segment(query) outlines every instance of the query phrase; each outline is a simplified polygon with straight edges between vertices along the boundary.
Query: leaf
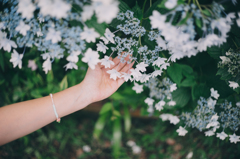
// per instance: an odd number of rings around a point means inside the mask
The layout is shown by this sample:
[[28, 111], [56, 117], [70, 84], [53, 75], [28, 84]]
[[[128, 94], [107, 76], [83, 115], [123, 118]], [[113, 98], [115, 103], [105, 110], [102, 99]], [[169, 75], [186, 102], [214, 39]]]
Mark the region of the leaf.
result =
[[219, 59], [218, 60], [220, 59], [219, 56], [224, 55], [229, 49], [230, 48], [228, 44], [226, 43], [225, 43], [219, 47], [217, 46], [213, 46], [209, 48], [207, 48], [207, 51], [210, 56], [215, 59]]
[[48, 83], [52, 82], [54, 78], [52, 70], [48, 72], [47, 77], [47, 81]]
[[217, 73], [216, 75], [220, 75], [221, 76], [220, 79], [225, 80], [230, 80], [232, 76], [228, 71], [228, 68], [220, 68]]
[[68, 87], [67, 75], [66, 74], [62, 80], [59, 85], [60, 87], [60, 89], [61, 91], [67, 89]]
[[4, 57], [2, 52], [0, 52], [0, 65], [2, 70], [4, 71]]
[[201, 19], [195, 18], [195, 22], [197, 26], [201, 29], [202, 27], [202, 23]]
[[186, 105], [189, 101], [191, 97], [191, 94], [190, 89], [186, 88], [185, 88], [181, 87], [183, 88], [178, 88], [178, 89], [172, 92], [172, 96], [173, 100], [174, 101], [176, 102], [176, 106], [178, 106], [182, 107]]
[[125, 132], [129, 132], [131, 127], [131, 118], [129, 110], [125, 104], [124, 106], [124, 120]]
[[196, 84], [195, 78], [187, 78], [183, 80], [179, 86], [187, 87], [192, 86]]
[[202, 13], [208, 16], [211, 16], [211, 12], [210, 14], [209, 10], [205, 9], [206, 10], [202, 10]]
[[173, 82], [177, 83], [178, 86], [183, 78], [182, 71], [182, 69], [179, 64], [175, 63], [173, 64], [169, 67], [168, 66], [167, 72], [170, 77], [173, 81]]
[[112, 110], [112, 103], [108, 102], [106, 103], [105, 103], [101, 109], [99, 114], [103, 114], [107, 112]]
[[121, 113], [119, 111], [115, 110], [114, 109], [113, 114], [114, 116], [121, 117]]
[[99, 137], [105, 125], [108, 114], [105, 113], [101, 115], [95, 124], [93, 135], [93, 136], [95, 139], [99, 139]]
[[208, 85], [201, 83], [199, 84], [195, 84], [192, 88], [192, 92], [191, 90], [192, 95], [192, 99], [195, 100], [201, 98], [199, 97], [203, 97], [208, 98], [210, 95], [210, 88], [206, 86]]
[[116, 100], [121, 100], [125, 99], [125, 97], [119, 93], [117, 92], [113, 93], [110, 97], [111, 99]]
[[136, 3], [134, 7], [133, 6], [132, 10], [134, 13], [134, 17], [138, 18], [140, 21], [143, 17], [143, 14], [141, 9], [138, 4], [136, 0]]
[[34, 89], [36, 90], [32, 90], [31, 93], [30, 93], [33, 98], [38, 98], [42, 97], [42, 96], [38, 89]]
[[120, 119], [116, 119], [115, 121], [114, 119], [113, 128], [113, 141], [112, 139], [113, 143], [113, 154], [115, 158], [118, 158], [119, 154], [120, 155], [121, 139], [122, 136], [121, 125]]
[[98, 23], [97, 20], [96, 16], [94, 14], [91, 19], [86, 21], [85, 24], [90, 28], [94, 28], [96, 32], [97, 31], [102, 37], [104, 35], [105, 31], [105, 30], [107, 26], [105, 23]]

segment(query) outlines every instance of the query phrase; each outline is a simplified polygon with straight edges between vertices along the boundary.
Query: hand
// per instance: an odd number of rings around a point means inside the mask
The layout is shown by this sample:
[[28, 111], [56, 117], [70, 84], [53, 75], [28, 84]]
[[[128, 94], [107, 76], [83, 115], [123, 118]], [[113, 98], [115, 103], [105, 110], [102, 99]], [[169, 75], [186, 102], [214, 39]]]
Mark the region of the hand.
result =
[[[83, 83], [86, 89], [91, 92], [92, 100], [92, 102], [94, 102], [102, 100], [108, 97], [114, 93], [124, 82], [124, 80], [123, 78], [119, 78], [115, 80], [111, 79], [110, 78], [110, 74], [107, 73], [108, 70], [115, 69], [119, 72], [123, 72], [127, 73], [132, 67], [134, 63], [128, 64], [126, 63], [128, 62], [122, 63], [119, 61], [121, 60], [116, 57], [113, 61], [114, 63], [110, 68], [106, 68], [102, 65], [100, 63], [97, 65], [96, 66], [94, 70], [93, 70], [90, 68], [89, 67], [83, 82]], [[128, 56], [124, 59], [127, 61], [129, 60], [129, 56]], [[111, 58], [110, 58], [111, 60], [113, 59]]]

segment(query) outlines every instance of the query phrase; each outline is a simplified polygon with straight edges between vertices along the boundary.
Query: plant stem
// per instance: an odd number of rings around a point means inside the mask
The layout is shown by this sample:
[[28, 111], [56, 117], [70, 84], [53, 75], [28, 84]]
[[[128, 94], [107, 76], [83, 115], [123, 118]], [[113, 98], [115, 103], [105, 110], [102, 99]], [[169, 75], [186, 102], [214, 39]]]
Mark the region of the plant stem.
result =
[[152, 0], [150, 0], [150, 8], [152, 5]]
[[202, 12], [202, 9], [198, 1], [199, 0], [194, 0], [194, 1], [197, 5], [201, 12]]
[[146, 3], [147, 0], [145, 0], [143, 5], [142, 12], [143, 14], [144, 12], [144, 10]]
[[239, 48], [235, 41], [231, 38], [233, 42], [237, 48], [238, 49]]

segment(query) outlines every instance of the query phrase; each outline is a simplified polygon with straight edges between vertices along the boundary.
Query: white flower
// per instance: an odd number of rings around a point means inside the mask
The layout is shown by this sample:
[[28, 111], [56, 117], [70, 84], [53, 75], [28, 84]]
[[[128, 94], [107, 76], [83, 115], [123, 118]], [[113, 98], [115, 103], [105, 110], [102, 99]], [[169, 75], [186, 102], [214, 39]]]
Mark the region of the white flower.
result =
[[153, 13], [153, 15], [148, 18], [150, 19], [152, 28], [157, 28], [162, 29], [162, 27], [167, 26], [165, 24], [166, 16], [165, 15], [161, 15], [158, 11], [154, 10]]
[[170, 115], [169, 117], [170, 123], [174, 124], [175, 125], [180, 122], [179, 118], [176, 116]]
[[72, 62], [77, 63], [79, 59], [78, 56], [79, 55], [81, 54], [81, 51], [72, 51], [70, 55], [66, 58], [68, 62], [69, 61]]
[[32, 71], [35, 71], [37, 68], [37, 66], [34, 60], [28, 60], [28, 68], [31, 68]]
[[171, 65], [169, 63], [165, 63], [161, 65], [163, 66], [160, 67], [161, 70], [166, 69], [168, 68], [166, 67]]
[[136, 91], [136, 93], [141, 93], [143, 90], [143, 85], [140, 85], [134, 82], [134, 85], [132, 89]]
[[91, 18], [94, 13], [94, 6], [90, 5], [84, 5], [83, 10], [81, 13], [81, 17], [83, 21], [85, 21], [89, 19], [91, 19]]
[[165, 2], [165, 7], [169, 9], [170, 9], [174, 8], [177, 4], [177, 0], [167, 0], [167, 2]]
[[175, 106], [176, 104], [176, 102], [174, 101], [169, 101], [168, 104], [170, 106]]
[[234, 141], [235, 144], [240, 141], [240, 136], [236, 136], [235, 132], [233, 135], [229, 135], [230, 139], [229, 139], [232, 144]]
[[131, 140], [130, 139], [127, 143], [128, 146], [131, 147], [137, 144], [133, 141]]
[[109, 41], [107, 41], [109, 40], [104, 37], [100, 37], [100, 39], [104, 41], [105, 44], [108, 44]]
[[213, 136], [214, 134], [215, 133], [211, 130], [205, 132], [205, 136]]
[[143, 75], [138, 71], [140, 70], [137, 69], [130, 69], [131, 73], [132, 76], [136, 79], [141, 76]]
[[240, 102], [238, 102], [237, 101], [236, 106], [240, 107]]
[[229, 136], [224, 132], [222, 131], [221, 133], [217, 133], [217, 137], [218, 137], [222, 140], [223, 140], [227, 137]]
[[145, 103], [149, 105], [153, 105], [154, 101], [152, 98], [146, 98], [144, 101]]
[[239, 28], [240, 26], [240, 19], [239, 17], [236, 21], [238, 26]]
[[167, 46], [165, 41], [159, 36], [156, 38], [156, 41], [159, 47], [160, 47], [164, 50], [167, 50]]
[[158, 59], [154, 61], [152, 65], [154, 66], [155, 65], [159, 67], [160, 67], [160, 65], [164, 64], [167, 59], [165, 58], [158, 57]]
[[120, 77], [124, 78], [125, 81], [132, 80], [131, 77], [131, 75], [127, 73], [123, 72], [121, 72], [122, 74], [122, 76]]
[[219, 95], [217, 90], [213, 90], [215, 89], [213, 88], [210, 89], [211, 93], [211, 97], [215, 97], [213, 98], [218, 99]]
[[86, 145], [84, 146], [83, 147], [83, 151], [88, 152], [92, 151], [91, 150], [90, 146]]
[[149, 66], [143, 62], [140, 63], [136, 65], [136, 70], [138, 70], [142, 72], [146, 71], [146, 67]]
[[40, 12], [43, 16], [50, 15], [51, 17], [55, 17], [59, 19], [62, 18], [66, 18], [67, 16], [67, 12], [70, 11], [71, 7], [71, 4], [67, 3], [62, 0], [40, 0], [38, 1], [38, 5], [40, 8]]
[[136, 78], [137, 82], [139, 79], [141, 83], [143, 83], [147, 81], [148, 81], [151, 76], [152, 75], [142, 74], [142, 76], [140, 76], [137, 80]]
[[17, 12], [22, 14], [22, 17], [27, 19], [31, 19], [33, 16], [33, 12], [34, 12], [36, 8], [34, 4], [33, 4], [31, 0], [19, 0], [18, 7], [18, 8]]
[[111, 60], [109, 60], [109, 57], [105, 55], [103, 60], [102, 58], [101, 61], [101, 65], [104, 65], [106, 69], [107, 68], [110, 68], [111, 65], [114, 65], [114, 62]]
[[234, 89], [239, 87], [239, 84], [233, 81], [228, 81], [229, 83], [229, 87], [233, 88]]
[[40, 30], [36, 32], [37, 36], [38, 37], [43, 36], [43, 32], [42, 34], [41, 30]]
[[164, 121], [169, 120], [169, 117], [173, 115], [170, 114], [161, 114], [159, 117]]
[[107, 49], [109, 48], [106, 46], [100, 41], [97, 45], [97, 51], [100, 51], [104, 53], [105, 54]]
[[132, 148], [133, 154], [139, 154], [141, 151], [142, 150], [141, 147], [140, 147], [136, 145], [135, 144]]
[[154, 112], [154, 109], [152, 105], [149, 105], [148, 110], [147, 108], [147, 112], [151, 114], [152, 113]]
[[117, 78], [121, 78], [121, 75], [117, 70], [114, 69], [110, 70], [109, 70], [106, 72], [110, 74], [110, 79], [116, 80]]
[[0, 50], [2, 48], [6, 51], [10, 52], [12, 47], [15, 48], [17, 48], [17, 46], [15, 42], [11, 40], [10, 41], [7, 37], [6, 39], [6, 33], [0, 31]]
[[115, 44], [115, 42], [113, 38], [115, 36], [107, 27], [104, 34], [107, 40], [114, 44]]
[[43, 69], [47, 75], [48, 71], [50, 71], [52, 69], [52, 65], [50, 59], [51, 58], [47, 58], [44, 62], [43, 65]]
[[23, 36], [26, 36], [27, 31], [30, 29], [30, 26], [26, 24], [22, 21], [21, 20], [19, 24], [15, 29], [15, 30], [20, 32]]
[[191, 159], [193, 155], [193, 154], [192, 150], [191, 153], [190, 151], [186, 157], [186, 159]]
[[218, 117], [220, 117], [216, 114], [218, 113], [214, 114], [211, 118], [211, 120], [218, 120]]
[[51, 40], [53, 44], [54, 43], [58, 43], [56, 42], [61, 41], [61, 32], [60, 31], [56, 31], [52, 28], [50, 28], [49, 27], [48, 32], [45, 39], [47, 40]]
[[228, 58], [229, 57], [224, 56], [220, 56], [220, 58], [222, 61], [222, 63], [228, 63], [232, 61]]
[[163, 71], [161, 70], [154, 70], [156, 71], [152, 72], [151, 77], [153, 77], [153, 78], [157, 76], [162, 74]]
[[99, 59], [99, 55], [97, 51], [94, 51], [90, 48], [88, 48], [83, 58], [82, 59], [83, 62], [88, 63], [88, 64], [91, 69], [95, 69], [95, 64], [96, 66], [99, 61], [100, 61]]
[[18, 52], [14, 49], [12, 54], [11, 55], [10, 63], [11, 61], [13, 64], [14, 69], [17, 65], [21, 70], [22, 66], [22, 62], [23, 54], [18, 54]]
[[177, 89], [176, 84], [172, 84], [171, 86], [170, 84], [170, 92], [172, 92]]
[[84, 31], [80, 33], [81, 38], [82, 40], [86, 40], [86, 42], [90, 43], [91, 42], [95, 42], [96, 41], [96, 37], [97, 39], [100, 35], [96, 32], [95, 31], [93, 28], [89, 28], [85, 26], [84, 29]]
[[116, 17], [119, 11], [119, 10], [118, 6], [119, 2], [114, 0], [108, 1], [111, 3], [102, 3], [106, 1], [107, 0], [102, 1], [102, 0], [101, 1], [97, 0], [99, 1], [93, 0], [96, 1], [93, 5], [95, 5], [95, 10], [98, 21], [98, 23], [102, 23], [104, 22], [109, 23], [113, 20], [112, 19]]
[[155, 108], [159, 111], [161, 111], [162, 110], [164, 105], [165, 105], [165, 101], [159, 101], [156, 105], [155, 103]]
[[178, 135], [181, 136], [185, 136], [188, 131], [181, 126], [180, 126], [178, 130], [177, 128]]
[[73, 68], [77, 70], [78, 69], [78, 65], [77, 67], [76, 63], [72, 62], [70, 62], [64, 66], [66, 69], [66, 70], [70, 69], [74, 69]]
[[208, 106], [213, 109], [216, 104], [216, 100], [214, 100], [211, 98], [209, 98], [207, 102], [208, 102]]

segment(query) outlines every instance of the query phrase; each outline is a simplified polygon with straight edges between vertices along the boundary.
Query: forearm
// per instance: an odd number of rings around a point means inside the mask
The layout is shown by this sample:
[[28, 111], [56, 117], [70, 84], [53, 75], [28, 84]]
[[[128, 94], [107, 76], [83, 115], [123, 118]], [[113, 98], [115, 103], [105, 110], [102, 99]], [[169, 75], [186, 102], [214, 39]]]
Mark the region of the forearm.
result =
[[[4, 144], [11, 141], [28, 134], [56, 120], [54, 112], [50, 95], [42, 98], [31, 100], [10, 105], [0, 108], [0, 145]], [[53, 94], [53, 98], [57, 113], [59, 117], [62, 117], [81, 109], [85, 107], [92, 102], [90, 94], [87, 94], [88, 90], [85, 89], [83, 84], [82, 83], [57, 93]]]

